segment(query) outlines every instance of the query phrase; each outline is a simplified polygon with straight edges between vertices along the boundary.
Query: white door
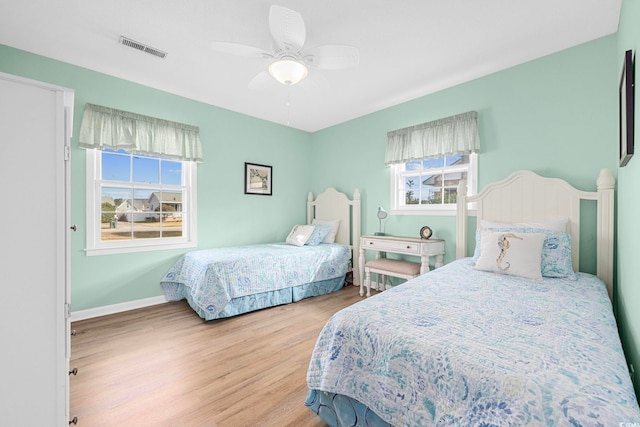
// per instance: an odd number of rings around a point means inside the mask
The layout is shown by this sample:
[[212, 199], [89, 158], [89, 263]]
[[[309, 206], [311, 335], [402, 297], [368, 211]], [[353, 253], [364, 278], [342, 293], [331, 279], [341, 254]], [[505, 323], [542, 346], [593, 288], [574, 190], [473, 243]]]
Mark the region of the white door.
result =
[[68, 426], [69, 317], [68, 236], [68, 164], [67, 157], [73, 101], [72, 91], [0, 73], [0, 191], [2, 203], [0, 233], [0, 328], [2, 348], [0, 354], [4, 371], [0, 383], [0, 426]]

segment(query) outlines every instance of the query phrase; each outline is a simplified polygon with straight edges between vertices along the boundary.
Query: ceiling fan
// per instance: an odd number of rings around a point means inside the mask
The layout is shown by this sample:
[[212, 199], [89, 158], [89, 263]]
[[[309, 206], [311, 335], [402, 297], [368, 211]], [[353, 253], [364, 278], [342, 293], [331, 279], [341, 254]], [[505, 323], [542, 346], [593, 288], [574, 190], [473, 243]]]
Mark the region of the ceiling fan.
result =
[[255, 76], [248, 85], [249, 89], [258, 89], [273, 78], [283, 84], [288, 86], [297, 84], [307, 76], [309, 68], [332, 70], [341, 69], [352, 67], [359, 63], [359, 50], [353, 46], [337, 44], [322, 45], [309, 49], [305, 49], [306, 29], [303, 18], [298, 12], [276, 5], [271, 5], [269, 13], [269, 24], [273, 45], [271, 52], [253, 46], [231, 42], [217, 41], [212, 42], [212, 48], [216, 51], [240, 56], [261, 58], [271, 60], [268, 71], [264, 71]]

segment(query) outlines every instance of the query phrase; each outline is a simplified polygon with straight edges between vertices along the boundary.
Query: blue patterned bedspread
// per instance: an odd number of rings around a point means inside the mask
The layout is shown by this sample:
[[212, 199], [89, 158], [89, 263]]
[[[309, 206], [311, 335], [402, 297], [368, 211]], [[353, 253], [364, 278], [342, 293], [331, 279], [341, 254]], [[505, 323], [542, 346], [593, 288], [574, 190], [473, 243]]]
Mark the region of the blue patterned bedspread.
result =
[[178, 260], [160, 282], [167, 301], [175, 301], [186, 298], [207, 314], [207, 319], [214, 319], [227, 305], [231, 299], [264, 292], [273, 291], [346, 275], [351, 250], [348, 246], [337, 244], [322, 244], [314, 246], [295, 246], [283, 243], [230, 247], [193, 251], [184, 255]]
[[627, 368], [606, 288], [595, 276], [578, 273], [578, 280], [556, 279], [530, 280], [474, 270], [469, 258], [457, 261], [343, 309], [330, 319], [319, 336], [309, 367], [307, 378], [309, 388], [344, 395], [360, 401], [394, 426], [615, 426], [640, 422], [640, 413]]

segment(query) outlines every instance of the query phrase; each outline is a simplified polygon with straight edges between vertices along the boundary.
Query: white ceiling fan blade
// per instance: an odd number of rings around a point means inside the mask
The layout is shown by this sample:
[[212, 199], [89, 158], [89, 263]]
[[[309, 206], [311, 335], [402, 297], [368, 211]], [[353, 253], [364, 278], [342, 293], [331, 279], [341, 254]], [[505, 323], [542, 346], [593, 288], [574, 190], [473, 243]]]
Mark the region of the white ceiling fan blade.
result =
[[334, 44], [330, 45], [324, 45], [316, 47], [307, 51], [303, 58], [309, 66], [322, 69], [334, 69], [332, 70], [348, 68], [355, 66], [359, 63], [359, 51], [356, 47], [347, 45], [339, 45]]
[[268, 72], [262, 71], [252, 78], [248, 85], [248, 89], [252, 90], [256, 90], [275, 89], [281, 84], [274, 79]]
[[266, 52], [262, 49], [253, 46], [230, 42], [217, 41], [213, 41], [211, 44], [212, 49], [218, 52], [240, 56], [247, 57], [273, 57], [271, 54]]
[[286, 51], [295, 52], [299, 52], [302, 48], [305, 42], [306, 36], [306, 30], [303, 18], [298, 12], [276, 5], [272, 5], [269, 12], [269, 25], [274, 42], [277, 48]]

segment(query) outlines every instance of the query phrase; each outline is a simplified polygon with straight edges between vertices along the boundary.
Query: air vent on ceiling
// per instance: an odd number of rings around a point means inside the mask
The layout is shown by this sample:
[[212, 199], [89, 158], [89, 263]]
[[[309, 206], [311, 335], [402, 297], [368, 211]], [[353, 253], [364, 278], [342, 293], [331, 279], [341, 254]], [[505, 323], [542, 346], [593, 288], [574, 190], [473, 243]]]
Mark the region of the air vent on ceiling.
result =
[[139, 50], [164, 59], [168, 53], [133, 40], [125, 37], [121, 35], [119, 40], [120, 44]]

